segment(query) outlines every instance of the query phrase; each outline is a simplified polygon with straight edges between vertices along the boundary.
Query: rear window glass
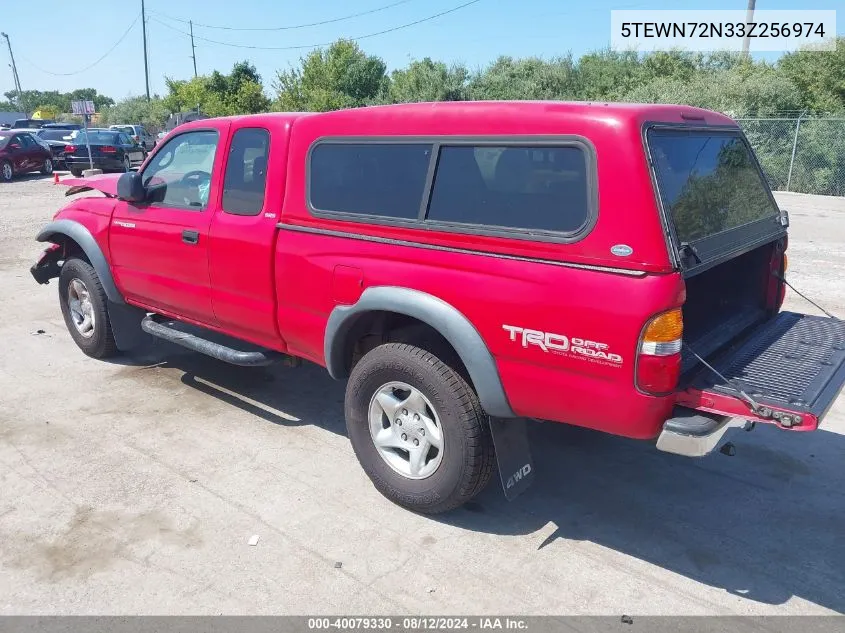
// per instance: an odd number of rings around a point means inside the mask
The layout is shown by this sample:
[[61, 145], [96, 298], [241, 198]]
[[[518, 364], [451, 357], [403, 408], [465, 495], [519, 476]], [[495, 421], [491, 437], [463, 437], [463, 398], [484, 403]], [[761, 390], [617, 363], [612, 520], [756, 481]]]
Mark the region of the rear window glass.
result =
[[672, 217], [678, 238], [682, 242], [690, 242], [778, 214], [778, 210], [772, 201], [763, 175], [757, 166], [747, 145], [738, 134], [730, 132], [721, 133], [674, 130], [649, 130], [648, 140], [658, 179], [658, 188], [664, 205]]
[[76, 136], [73, 140], [74, 142], [83, 144], [87, 143], [94, 144], [121, 144], [120, 133], [116, 132], [99, 132], [89, 131], [87, 134], [83, 131], [76, 135]]
[[316, 144], [311, 153], [309, 195], [311, 204], [316, 210], [410, 219], [417, 218], [421, 207], [427, 172], [432, 150], [431, 144], [390, 143], [325, 143]]
[[589, 215], [589, 194], [586, 154], [580, 147], [510, 146], [445, 146], [441, 148], [427, 216], [429, 220], [463, 224], [570, 233], [576, 231], [584, 225]]
[[134, 135], [135, 133], [134, 128], [131, 126], [115, 126], [113, 129], [121, 131], [126, 133], [130, 135]]
[[65, 140], [65, 136], [66, 137], [70, 135], [70, 130], [54, 129], [44, 129], [37, 134], [41, 139], [48, 140], [58, 141]]

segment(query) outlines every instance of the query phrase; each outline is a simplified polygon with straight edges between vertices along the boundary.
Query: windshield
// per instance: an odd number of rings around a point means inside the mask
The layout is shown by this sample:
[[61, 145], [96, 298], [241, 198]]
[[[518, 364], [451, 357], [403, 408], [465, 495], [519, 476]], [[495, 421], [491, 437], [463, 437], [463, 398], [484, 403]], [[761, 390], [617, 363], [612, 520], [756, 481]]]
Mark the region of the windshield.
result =
[[658, 178], [658, 186], [663, 203], [673, 220], [678, 238], [682, 242], [691, 242], [762, 219], [776, 215], [778, 210], [772, 199], [767, 185], [747, 145], [737, 132], [710, 132], [651, 129], [648, 134], [648, 141]]
[[56, 129], [43, 129], [37, 133], [38, 137], [44, 140], [60, 141], [65, 140], [65, 137], [69, 136], [71, 132], [70, 130]]

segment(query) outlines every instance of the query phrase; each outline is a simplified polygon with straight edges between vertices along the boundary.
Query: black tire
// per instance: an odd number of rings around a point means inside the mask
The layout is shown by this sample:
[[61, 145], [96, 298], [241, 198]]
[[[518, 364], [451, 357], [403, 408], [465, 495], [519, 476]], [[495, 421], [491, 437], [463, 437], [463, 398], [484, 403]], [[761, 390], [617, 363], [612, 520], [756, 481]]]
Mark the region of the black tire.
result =
[[[405, 343], [387, 343], [374, 348], [355, 365], [346, 388], [345, 413], [348, 435], [359, 462], [379, 492], [392, 501], [413, 511], [429, 514], [436, 514], [459, 507], [477, 495], [488, 484], [494, 469], [495, 457], [488, 417], [481, 407], [474, 390], [458, 372], [428, 351]], [[400, 381], [417, 389], [427, 398], [440, 421], [444, 442], [444, 448], [440, 464], [431, 475], [423, 479], [408, 478], [395, 470], [382, 458], [372, 438], [369, 423], [369, 406], [379, 388], [393, 381]]]
[[84, 171], [77, 168], [71, 168], [70, 171], [73, 176], [77, 178], [82, 177], [82, 172]]
[[7, 161], [2, 161], [0, 164], [0, 181], [5, 182], [11, 182], [14, 176], [14, 169], [11, 162]]
[[[78, 347], [88, 356], [100, 359], [111, 357], [118, 353], [107, 311], [107, 297], [96, 272], [88, 262], [78, 258], [71, 258], [66, 260], [60, 272], [58, 285], [60, 306], [68, 330]], [[75, 325], [69, 301], [69, 286], [73, 280], [80, 280], [87, 290], [94, 319], [93, 332], [88, 336], [83, 335]]]
[[52, 159], [46, 158], [42, 164], [40, 171], [43, 175], [48, 175], [52, 174], [54, 167]]
[[124, 173], [132, 171], [131, 170], [131, 161], [128, 155], [129, 154], [125, 155], [124, 154], [123, 164], [123, 168], [122, 168]]

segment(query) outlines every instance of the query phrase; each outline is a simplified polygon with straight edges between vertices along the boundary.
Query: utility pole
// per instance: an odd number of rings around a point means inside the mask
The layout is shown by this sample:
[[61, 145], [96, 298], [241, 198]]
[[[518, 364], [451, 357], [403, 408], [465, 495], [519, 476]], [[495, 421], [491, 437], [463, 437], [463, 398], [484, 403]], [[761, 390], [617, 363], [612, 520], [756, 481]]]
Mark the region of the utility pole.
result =
[[750, 26], [748, 26], [753, 20], [755, 8], [756, 0], [748, 0], [746, 19], [746, 35], [743, 40], [743, 56], [749, 58], [750, 39], [748, 35], [750, 32]]
[[196, 61], [194, 41], [192, 21], [189, 21], [190, 29], [191, 42], [192, 52], [192, 56], [194, 72], [194, 77], [197, 78], [197, 72]]
[[141, 12], [142, 24], [143, 42], [144, 64], [145, 73], [146, 93], [147, 101], [150, 101], [149, 76], [148, 68], [147, 49], [146, 24], [145, 9], [144, 0], [141, 0]]
[[[22, 92], [14, 58], [9, 37], [5, 32], [0, 34], [6, 39], [11, 60], [11, 65], [13, 73], [13, 78], [17, 94], [17, 102], [18, 108], [22, 108]], [[28, 117], [29, 113], [24, 112]]]

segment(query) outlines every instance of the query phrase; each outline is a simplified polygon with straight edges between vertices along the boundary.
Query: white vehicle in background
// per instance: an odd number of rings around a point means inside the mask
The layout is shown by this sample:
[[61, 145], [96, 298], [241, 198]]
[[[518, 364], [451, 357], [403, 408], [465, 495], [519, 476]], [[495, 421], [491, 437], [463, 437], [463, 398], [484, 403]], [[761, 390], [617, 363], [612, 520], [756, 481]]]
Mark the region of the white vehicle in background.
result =
[[123, 132], [143, 148], [145, 152], [150, 152], [156, 145], [156, 138], [146, 130], [146, 128], [142, 125], [117, 124], [109, 126], [109, 130]]

